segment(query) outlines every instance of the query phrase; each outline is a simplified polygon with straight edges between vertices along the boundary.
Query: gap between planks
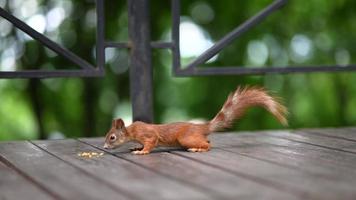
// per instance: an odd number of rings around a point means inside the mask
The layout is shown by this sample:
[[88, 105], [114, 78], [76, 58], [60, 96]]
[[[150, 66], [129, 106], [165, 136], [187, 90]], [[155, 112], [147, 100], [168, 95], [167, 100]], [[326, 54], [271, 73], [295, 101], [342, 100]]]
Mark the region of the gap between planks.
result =
[[[351, 128], [345, 128], [339, 129], [333, 128], [330, 128], [326, 129], [305, 129], [299, 130], [307, 133], [311, 133], [316, 135], [324, 137], [328, 137], [338, 139], [354, 142], [356, 142], [356, 134], [356, 130], [354, 130]], [[337, 133], [338, 134], [333, 134], [329, 132], [331, 131], [336, 131]], [[352, 137], [346, 135], [350, 134], [351, 133], [355, 135]]]
[[[146, 157], [151, 156], [158, 156], [160, 159], [171, 158], [176, 161], [184, 163], [185, 166], [189, 166], [189, 162], [185, 162], [185, 160], [190, 161], [196, 165], [202, 167], [202, 172], [205, 169], [212, 169], [220, 174], [231, 174], [224, 177], [231, 177], [229, 176], [235, 177], [240, 179], [244, 179], [248, 182], [245, 183], [253, 183], [252, 185], [260, 186], [258, 187], [263, 188], [271, 188], [268, 190], [274, 191], [273, 193], [277, 193], [284, 194], [289, 194], [290, 196], [284, 198], [291, 198], [293, 199], [299, 196], [301, 198], [302, 194], [295, 191], [288, 191], [280, 190], [280, 188], [276, 186], [275, 187], [270, 185], [272, 183], [264, 184], [263, 180], [260, 182], [258, 177], [252, 177], [241, 174], [237, 177], [236, 173], [231, 173], [225, 170], [204, 163], [193, 161], [182, 156], [178, 155], [170, 154], [168, 150], [167, 152], [152, 152], [151, 154], [144, 156], [136, 156], [130, 158], [137, 159], [143, 159], [142, 161], [144, 162]], [[153, 168], [140, 163], [129, 158], [132, 155], [123, 154], [119, 154], [108, 151], [100, 147], [95, 144], [91, 144], [90, 142], [81, 141], [88, 144], [96, 148], [107, 152], [115, 156], [129, 161], [160, 174], [163, 176], [168, 176], [177, 181], [197, 187], [212, 192], [211, 189], [205, 187], [204, 184], [198, 184], [194, 181], [187, 181], [184, 179], [178, 178], [175, 176], [171, 175], [165, 171], [162, 172]], [[218, 199], [227, 199], [223, 196]], [[213, 184], [215, 180], [211, 180]], [[161, 163], [164, 164], [166, 163]]]
[[[343, 165], [342, 170], [348, 172], [354, 172], [354, 163], [356, 163], [356, 157], [354, 158], [352, 154], [346, 154], [342, 152], [313, 145], [306, 144], [293, 141], [284, 138], [272, 137], [262, 134], [261, 135], [253, 134], [245, 135], [240, 135], [240, 137], [234, 137], [231, 135], [225, 135], [237, 144], [220, 147], [217, 147], [222, 149], [229, 148], [240, 148], [247, 145], [250, 147], [254, 144], [254, 147], [262, 147], [266, 150], [269, 150], [272, 155], [275, 153], [278, 155], [290, 156], [291, 153], [300, 155], [310, 159], [313, 161], [320, 162], [324, 165], [334, 168], [339, 164], [345, 164], [345, 161], [347, 161], [347, 166]], [[219, 138], [216, 138], [215, 142], [218, 142], [223, 139]], [[262, 158], [258, 158], [266, 161], [266, 158]], [[287, 166], [291, 166], [283, 163], [282, 165]], [[264, 153], [266, 151], [259, 151]], [[332, 157], [329, 155], [335, 155]]]
[[[173, 176], [170, 176], [161, 172], [157, 170], [155, 170], [142, 164], [131, 160], [107, 150], [92, 144], [88, 142], [81, 140], [83, 139], [79, 139], [77, 140], [87, 145], [89, 145], [97, 149], [105, 152], [119, 159], [122, 159], [145, 169], [153, 172], [160, 176], [165, 177], [167, 177], [182, 184], [185, 184], [195, 188], [196, 189], [211, 194], [214, 199], [224, 199], [225, 197], [211, 193], [211, 190], [208, 189], [199, 185], [193, 184], [191, 182], [180, 179]], [[137, 155], [135, 156], [139, 156], [141, 155]]]
[[[251, 143], [260, 145], [262, 144], [268, 149], [269, 148], [271, 152], [266, 154], [263, 149], [259, 151], [266, 156], [265, 158], [260, 156], [260, 154], [254, 154], [246, 155], [257, 159], [264, 160], [268, 159], [272, 162], [275, 162], [270, 158], [274, 157], [273, 152], [284, 156], [280, 157], [287, 163], [279, 163], [279, 165], [306, 171], [310, 170], [315, 173], [323, 172], [322, 174], [329, 172], [336, 172], [337, 176], [334, 173], [330, 178], [334, 176], [338, 181], [343, 178], [348, 180], [351, 177], [355, 175], [354, 166], [356, 163], [356, 158], [354, 153], [346, 153], [342, 150], [331, 148], [326, 148], [323, 146], [292, 140], [286, 137], [275, 137], [278, 133], [271, 137], [269, 134], [263, 133], [258, 134], [242, 134], [238, 137], [230, 139], [239, 139], [235, 141], [240, 145], [234, 146], [241, 148], [241, 145], [252, 145]], [[314, 167], [303, 165], [300, 161], [298, 166], [293, 161], [296, 155], [298, 158], [305, 157], [305, 161], [320, 164], [320, 166]], [[272, 145], [275, 147], [265, 146], [267, 145]], [[256, 155], [260, 157], [250, 156], [252, 155]], [[352, 145], [354, 149], [356, 146]], [[245, 142], [241, 142], [242, 139]], [[291, 156], [289, 158], [285, 156]], [[243, 149], [241, 149], [242, 153]]]
[[0, 162], [1, 162], [6, 166], [8, 167], [20, 176], [22, 177], [31, 183], [36, 187], [40, 189], [42, 191], [50, 196], [55, 199], [61, 199], [60, 196], [50, 190], [40, 183], [38, 182], [26, 173], [21, 170], [18, 168], [13, 164], [5, 158], [0, 154]]
[[[285, 136], [281, 136], [268, 134], [268, 136], [285, 139], [293, 142], [298, 143], [314, 146], [321, 148], [337, 151], [345, 153], [351, 153], [352, 155], [356, 154], [355, 152], [337, 148], [335, 147], [330, 147], [325, 145], [321, 145], [317, 143], [313, 142], [309, 142], [301, 141], [297, 139], [290, 138]], [[49, 191], [39, 183], [38, 183], [33, 179], [25, 173], [18, 169], [15, 166], [0, 155], [0, 161], [7, 165], [9, 167], [14, 170], [23, 177], [35, 184], [38, 187], [48, 193], [48, 192], [52, 193]], [[107, 151], [105, 151], [116, 157], [120, 159], [123, 159], [134, 164], [144, 168], [155, 172], [156, 173], [166, 177], [166, 175], [160, 173], [155, 170], [153, 170], [150, 168], [125, 158], [117, 156], [116, 154], [113, 154]], [[321, 137], [338, 139], [342, 140], [344, 138], [334, 138], [336, 137], [320, 134], [316, 134]], [[189, 184], [193, 186], [195, 186], [194, 184], [190, 184], [190, 182], [182, 181], [181, 180], [174, 177], [169, 177], [171, 178], [177, 181], [177, 180], [185, 184]], [[81, 142], [91, 146], [98, 149], [103, 150], [103, 149], [97, 147], [91, 144], [78, 140]], [[59, 159], [68, 164], [71, 164], [67, 162], [51, 154], [51, 156], [53, 156]], [[42, 150], [48, 153], [50, 152], [48, 152], [35, 144], [33, 144]], [[289, 133], [291, 134], [295, 134], [297, 135], [299, 133]], [[53, 197], [56, 197], [56, 199], [60, 199], [54, 195]], [[253, 135], [255, 133], [247, 133]], [[302, 133], [307, 134], [305, 131]], [[173, 154], [177, 154], [174, 151]], [[181, 157], [183, 156], [181, 155], [177, 155]]]
[[[104, 181], [109, 183], [115, 187], [120, 188], [126, 192], [135, 195], [135, 199], [145, 199], [149, 196], [154, 196], [158, 199], [178, 199], [182, 193], [193, 199], [209, 199], [207, 195], [202, 192], [197, 191], [188, 186], [167, 178], [120, 158], [118, 158], [108, 153], [99, 159], [91, 158], [93, 159], [77, 159], [77, 151], [95, 151], [97, 148], [77, 140], [61, 140], [59, 141], [36, 141], [35, 143], [53, 154], [89, 173], [99, 177]], [[101, 149], [100, 152], [104, 152]]]
[[[317, 184], [320, 183], [324, 183], [321, 185], [317, 185], [314, 187], [316, 191], [311, 190], [308, 186], [303, 187], [301, 183], [302, 189], [310, 192], [320, 198], [324, 199], [331, 195], [335, 195], [332, 197], [336, 197], [334, 192], [344, 193], [344, 197], [355, 197], [355, 193], [353, 188], [350, 188], [349, 182], [345, 182], [345, 180], [341, 179], [337, 179], [339, 183], [336, 188], [333, 182], [336, 181], [329, 177], [321, 176], [314, 174], [310, 177], [308, 176], [312, 173], [308, 172], [306, 175], [304, 170], [298, 170], [305, 173], [300, 173], [294, 174], [295, 176], [289, 178], [293, 178], [294, 187], [299, 186], [298, 181], [295, 177], [300, 175], [305, 178], [306, 182], [308, 182], [310, 187], [313, 188], [314, 182]], [[231, 164], [235, 163], [239, 166], [238, 162], [228, 162], [224, 164], [217, 162], [220, 160], [218, 158], [222, 158], [222, 155], [211, 152], [218, 157], [216, 158], [209, 158], [203, 156], [201, 157], [195, 155], [197, 154], [192, 154], [180, 152], [172, 152], [173, 154], [177, 154], [188, 158], [195, 161], [214, 166], [214, 167], [218, 167], [224, 170], [228, 170], [232, 173], [240, 172], [241, 169], [237, 170], [228, 166]], [[246, 163], [255, 163], [251, 166], [265, 165], [272, 173], [271, 169], [275, 168], [283, 174], [286, 175], [290, 174], [293, 175], [292, 171], [288, 170], [284, 170], [285, 166], [278, 164], [274, 162], [272, 164], [279, 167], [279, 168], [264, 164], [263, 163], [272, 163], [267, 161], [264, 159], [257, 159], [252, 156], [248, 156], [239, 153], [228, 151], [237, 155], [236, 159], [237, 158], [242, 156], [250, 159], [242, 159]], [[261, 177], [264, 177], [268, 175], [268, 169], [267, 174], [262, 170], [260, 174]], [[328, 175], [333, 175], [330, 170], [326, 170]], [[325, 194], [322, 192], [325, 188], [329, 188]], [[284, 180], [284, 184], [289, 185], [289, 187], [293, 187], [293, 184], [287, 184]], [[236, 134], [236, 139], [244, 140], [244, 138], [239, 138]], [[283, 184], [283, 180], [276, 180], [281, 184]], [[259, 162], [249, 161], [251, 159], [260, 161]], [[232, 142], [232, 139], [227, 141]], [[349, 181], [352, 179], [346, 179]], [[326, 194], [327, 196], [322, 197]], [[219, 137], [218, 135], [215, 137]], [[316, 165], [315, 163], [312, 165]], [[259, 169], [257, 166], [257, 170]], [[256, 138], [257, 137], [255, 133]], [[214, 142], [214, 140], [211, 141]]]
[[[101, 182], [85, 174], [76, 168], [64, 162], [57, 162], [62, 161], [28, 141], [24, 141], [22, 142], [17, 142], [7, 143], [0, 145], [1, 149], [4, 150], [3, 154], [12, 165], [22, 173], [29, 177], [56, 197], [56, 199], [71, 199], [75, 198], [84, 199], [82, 198], [91, 199], [96, 199], [101, 195], [93, 190], [93, 188], [106, 193], [106, 199], [115, 199], [119, 198], [124, 199], [129, 199], [127, 197], [117, 191], [107, 187], [102, 186]], [[78, 180], [77, 176], [82, 178], [80, 179], [87, 184], [82, 184]], [[52, 181], [47, 184], [48, 178], [51, 177]]]
[[[324, 146], [315, 144], [305, 143], [307, 142], [298, 141], [280, 136], [276, 135], [271, 135], [269, 136], [276, 137], [282, 137], [282, 139], [284, 139], [295, 142], [310, 145], [317, 146], [323, 148], [325, 148]], [[251, 179], [256, 182], [261, 183], [261, 179], [258, 178], [260, 177], [257, 177], [257, 181], [255, 176], [247, 176], [246, 178], [246, 174], [240, 173], [241, 174], [237, 174], [237, 176], [241, 176], [246, 179], [251, 180]], [[174, 154], [178, 156], [184, 157], [187, 159], [194, 160], [194, 161], [202, 163], [200, 160], [196, 160], [186, 156], [179, 154], [181, 153], [172, 152], [172, 154]], [[219, 166], [213, 165], [212, 165], [209, 163], [203, 162], [203, 164], [206, 164], [211, 166], [212, 167], [218, 168], [221, 170], [226, 171], [226, 169]], [[271, 161], [260, 159], [260, 161], [267, 162], [271, 163]], [[342, 151], [344, 150], [339, 149], [335, 149], [331, 147], [332, 150]], [[236, 174], [236, 172], [229, 171], [230, 173], [234, 173], [236, 176]], [[263, 185], [264, 184], [266, 183], [265, 180], [262, 180]], [[248, 157], [256, 159], [256, 158], [250, 156], [246, 156]], [[292, 168], [289, 166], [283, 166], [282, 164], [282, 167], [287, 167]], [[270, 182], [266, 182], [268, 183], [267, 185], [271, 184]], [[272, 161], [272, 164], [276, 164], [278, 163], [273, 163]], [[281, 187], [281, 185], [278, 185], [278, 187]], [[326, 147], [326, 148], [331, 149], [327, 147]], [[247, 134], [252, 134], [250, 133], [249, 133]], [[273, 182], [272, 183], [273, 185]]]
[[32, 144], [43, 151], [61, 161], [77, 169], [88, 176], [102, 183], [110, 188], [115, 191], [117, 191], [123, 195], [131, 199], [133, 199], [138, 198], [129, 193], [127, 193], [119, 188], [113, 185], [108, 182], [107, 182], [99, 177], [98, 177], [93, 174], [89, 173], [81, 168], [73, 164], [72, 163], [65, 160], [50, 152], [39, 145], [32, 141], [28, 141]]
[[[305, 132], [299, 132], [297, 131], [289, 132], [283, 131], [285, 132], [279, 131], [275, 133], [268, 131], [263, 134], [265, 134], [269, 136], [279, 138], [284, 139], [295, 142], [305, 144], [319, 147], [337, 151], [354, 155], [356, 155], [356, 150], [354, 151], [352, 150], [342, 149], [342, 147], [334, 147], [328, 146], [319, 142], [311, 141], [307, 141], [296, 138], [292, 138], [292, 137], [300, 135], [299, 133], [305, 134]], [[321, 136], [318, 137], [324, 138], [328, 138], [331, 139], [331, 137]], [[313, 136], [312, 132], [311, 134], [308, 135], [313, 137]], [[284, 135], [279, 135], [282, 133], [284, 134]], [[289, 134], [287, 135], [286, 136], [285, 134]], [[314, 136], [318, 136], [317, 135], [314, 135]]]

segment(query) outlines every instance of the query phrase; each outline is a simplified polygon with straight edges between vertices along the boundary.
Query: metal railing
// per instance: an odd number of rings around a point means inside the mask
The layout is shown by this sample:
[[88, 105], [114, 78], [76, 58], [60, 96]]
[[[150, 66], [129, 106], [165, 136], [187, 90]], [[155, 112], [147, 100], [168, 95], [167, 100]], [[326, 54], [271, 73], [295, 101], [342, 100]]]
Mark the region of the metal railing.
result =
[[173, 41], [172, 45], [174, 62], [173, 63], [174, 72], [176, 76], [196, 76], [219, 75], [249, 75], [256, 74], [279, 73], [303, 73], [316, 72], [339, 71], [347, 71], [356, 70], [356, 65], [344, 65], [340, 66], [336, 65], [317, 65], [305, 66], [307, 65], [299, 66], [284, 66], [280, 67], [266, 66], [264, 68], [258, 67], [251, 67], [247, 68], [240, 66], [210, 67], [198, 67], [203, 64], [216, 55], [223, 49], [243, 34], [266, 18], [271, 14], [286, 4], [289, 0], [275, 0], [261, 11], [237, 27], [215, 43], [215, 44], [204, 52], [193, 61], [185, 67], [180, 66], [179, 35], [180, 13], [179, 0], [172, 0], [172, 13], [173, 17], [172, 21], [173, 25], [173, 31], [172, 35]]
[[17, 28], [24, 32], [34, 39], [39, 42], [44, 46], [50, 49], [56, 53], [62, 56], [68, 60], [79, 66], [82, 69], [74, 70], [33, 70], [13, 71], [9, 72], [5, 71], [0, 71], [0, 78], [42, 78], [65, 77], [90, 77], [103, 76], [104, 74], [105, 55], [104, 36], [104, 26], [105, 22], [104, 15], [104, 0], [96, 0], [97, 24], [97, 47], [96, 49], [97, 65], [96, 67], [69, 50], [64, 48], [44, 35], [35, 30], [24, 22], [14, 16], [3, 8], [0, 8], [0, 16], [7, 20], [11, 23]]
[[173, 71], [175, 76], [195, 76], [218, 75], [239, 75], [277, 73], [284, 73], [332, 71], [345, 71], [356, 70], [356, 65], [340, 66], [334, 65], [324, 66], [320, 65], [310, 66], [302, 66], [268, 67], [262, 68], [258, 67], [246, 68], [237, 66], [225, 67], [199, 67], [251, 28], [256, 25], [288, 2], [288, 0], [275, 0], [261, 11], [227, 34], [185, 67], [181, 67], [181, 60], [179, 43], [180, 7], [180, 0], [171, 0], [171, 9], [172, 31], [171, 35], [172, 41], [167, 42], [157, 41], [151, 41], [151, 30], [149, 25], [150, 17], [149, 11], [150, 5], [150, 0], [128, 0], [129, 38], [129, 42], [120, 42], [106, 41], [105, 34], [104, 0], [96, 0], [97, 23], [96, 46], [96, 66], [92, 65], [88, 62], [67, 49], [62, 47], [45, 36], [41, 34], [2, 8], [0, 8], [0, 16], [11, 22], [14, 26], [23, 31], [42, 44], [50, 49], [81, 67], [83, 69], [77, 70], [55, 70], [51, 71], [41, 70], [20, 71], [10, 72], [0, 71], [0, 78], [42, 78], [65, 77], [104, 77], [105, 53], [105, 48], [125, 48], [130, 49], [130, 87], [134, 120], [139, 120], [149, 122], [153, 122], [153, 105], [152, 88], [153, 82], [152, 78], [153, 74], [153, 70], [151, 62], [151, 53], [153, 48], [163, 48], [171, 50], [173, 57], [172, 61]]

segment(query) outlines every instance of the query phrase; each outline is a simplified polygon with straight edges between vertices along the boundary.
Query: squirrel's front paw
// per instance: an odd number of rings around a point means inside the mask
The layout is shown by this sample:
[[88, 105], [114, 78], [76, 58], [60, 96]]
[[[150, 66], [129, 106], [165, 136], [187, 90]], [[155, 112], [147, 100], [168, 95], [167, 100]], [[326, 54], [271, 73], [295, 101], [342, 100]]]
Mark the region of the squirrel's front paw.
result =
[[133, 147], [135, 148], [130, 148], [130, 151], [139, 151], [143, 150], [143, 147]]
[[136, 151], [132, 151], [132, 154], [139, 155], [144, 155], [149, 154], [149, 151], [141, 150], [138, 151], [137, 149]]
[[192, 152], [205, 152], [209, 151], [209, 148], [190, 148], [188, 149], [187, 150], [187, 151]]

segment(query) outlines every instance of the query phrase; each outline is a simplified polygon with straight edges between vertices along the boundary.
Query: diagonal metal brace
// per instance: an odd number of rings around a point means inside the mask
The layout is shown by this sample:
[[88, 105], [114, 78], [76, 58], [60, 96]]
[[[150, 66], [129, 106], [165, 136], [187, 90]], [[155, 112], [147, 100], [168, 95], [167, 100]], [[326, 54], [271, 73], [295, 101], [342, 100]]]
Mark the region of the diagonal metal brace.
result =
[[95, 70], [95, 67], [69, 50], [62, 47], [47, 37], [42, 34], [38, 32], [28, 25], [8, 12], [2, 8], [0, 6], [0, 16], [12, 23], [13, 25], [24, 32], [30, 36], [34, 39], [38, 41], [43, 45], [47, 47], [53, 51], [71, 61], [79, 66], [84, 69], [91, 70]]
[[249, 19], [229, 33], [217, 42], [211, 47], [198, 57], [192, 62], [187, 66], [187, 70], [194, 67], [205, 63], [219, 52], [225, 47], [230, 44], [235, 39], [260, 22], [272, 13], [278, 9], [285, 4], [288, 0], [276, 0], [271, 4], [256, 15]]

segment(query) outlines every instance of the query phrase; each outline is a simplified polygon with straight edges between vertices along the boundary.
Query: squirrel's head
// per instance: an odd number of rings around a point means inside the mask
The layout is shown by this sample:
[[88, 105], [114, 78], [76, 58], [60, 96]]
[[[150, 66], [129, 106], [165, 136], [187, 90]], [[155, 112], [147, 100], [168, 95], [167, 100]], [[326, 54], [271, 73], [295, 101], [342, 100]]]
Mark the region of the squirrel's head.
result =
[[106, 135], [104, 147], [106, 149], [111, 149], [115, 148], [124, 143], [128, 140], [128, 136], [127, 131], [125, 127], [125, 125], [122, 119], [117, 119], [113, 120], [111, 129], [109, 131]]

